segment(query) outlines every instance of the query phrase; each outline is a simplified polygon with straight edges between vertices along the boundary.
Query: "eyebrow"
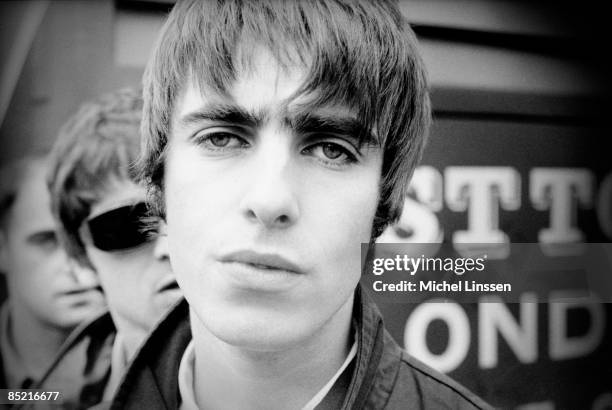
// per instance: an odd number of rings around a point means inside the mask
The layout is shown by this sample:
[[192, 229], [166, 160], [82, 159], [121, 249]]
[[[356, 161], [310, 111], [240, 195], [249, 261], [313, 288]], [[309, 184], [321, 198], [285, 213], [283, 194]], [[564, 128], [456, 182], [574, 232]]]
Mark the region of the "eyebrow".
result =
[[362, 122], [351, 116], [342, 116], [319, 113], [300, 113], [291, 118], [286, 118], [287, 125], [297, 132], [304, 134], [334, 134], [352, 137], [359, 141], [359, 145], [380, 145], [379, 140], [375, 136]]
[[[298, 134], [336, 134], [355, 138], [362, 145], [380, 146], [380, 140], [364, 124], [352, 116], [347, 115], [343, 116], [316, 112], [302, 112], [290, 114], [286, 108], [284, 113], [283, 124]], [[268, 116], [263, 113], [254, 113], [234, 104], [209, 104], [187, 114], [179, 119], [180, 126], [185, 127], [199, 124], [204, 121], [226, 124], [248, 128], [259, 128], [266, 120]]]
[[179, 122], [181, 126], [186, 127], [206, 121], [222, 123], [255, 128], [260, 126], [264, 121], [263, 115], [252, 113], [238, 106], [230, 104], [214, 104], [207, 105], [180, 118]]

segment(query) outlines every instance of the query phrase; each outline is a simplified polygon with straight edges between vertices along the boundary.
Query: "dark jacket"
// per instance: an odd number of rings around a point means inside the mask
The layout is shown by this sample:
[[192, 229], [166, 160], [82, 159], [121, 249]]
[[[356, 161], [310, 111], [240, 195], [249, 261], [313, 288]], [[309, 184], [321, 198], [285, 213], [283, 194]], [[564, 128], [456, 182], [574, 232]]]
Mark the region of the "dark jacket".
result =
[[[359, 287], [356, 291], [355, 304], [353, 315], [358, 345], [351, 378], [341, 409], [486, 409], [491, 408], [475, 395], [448, 377], [428, 367], [405, 353], [394, 341], [384, 328], [379, 310]], [[156, 328], [138, 354], [125, 376], [111, 405], [111, 409], [177, 409], [180, 404], [178, 385], [178, 370], [183, 353], [191, 339], [188, 304], [184, 300]]]
[[[35, 389], [58, 391], [62, 393], [63, 399], [60, 407], [65, 410], [83, 410], [95, 405], [101, 401], [110, 373], [112, 345], [116, 334], [116, 329], [109, 313], [106, 312], [80, 325], [74, 330], [63, 345], [55, 359], [40, 380], [36, 381], [30, 388]], [[51, 403], [39, 402], [30, 404], [13, 406], [15, 410], [59, 408]], [[63, 366], [71, 362], [75, 362], [80, 364], [70, 379], [60, 378], [58, 375], [67, 373], [61, 371]]]

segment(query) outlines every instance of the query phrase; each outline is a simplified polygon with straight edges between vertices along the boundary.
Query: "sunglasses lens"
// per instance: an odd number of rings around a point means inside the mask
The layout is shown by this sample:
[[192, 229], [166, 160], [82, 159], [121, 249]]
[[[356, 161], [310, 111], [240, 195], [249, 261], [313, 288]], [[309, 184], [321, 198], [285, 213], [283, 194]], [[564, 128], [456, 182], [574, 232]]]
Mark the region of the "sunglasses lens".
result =
[[146, 225], [143, 221], [147, 219], [147, 208], [145, 203], [137, 203], [139, 204], [118, 208], [95, 217], [91, 219], [87, 222], [93, 246], [104, 251], [112, 251], [133, 248], [143, 244], [151, 239], [151, 229], [147, 229]]

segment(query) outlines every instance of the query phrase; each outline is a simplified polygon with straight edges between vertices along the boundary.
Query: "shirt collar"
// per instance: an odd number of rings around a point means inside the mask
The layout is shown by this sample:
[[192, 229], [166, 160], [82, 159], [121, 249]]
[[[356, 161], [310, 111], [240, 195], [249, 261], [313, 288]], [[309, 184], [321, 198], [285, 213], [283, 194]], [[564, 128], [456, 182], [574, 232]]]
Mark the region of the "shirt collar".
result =
[[180, 410], [197, 410], [198, 408], [195, 399], [194, 387], [193, 383], [195, 364], [195, 352], [193, 340], [192, 339], [187, 346], [180, 361], [178, 373], [178, 385], [181, 402]]
[[355, 340], [343, 364], [322, 389], [317, 392], [313, 398], [301, 409], [304, 410], [313, 410], [322, 402], [325, 397], [330, 391], [337, 380], [342, 374], [345, 370], [350, 364], [356, 355], [357, 349], [357, 344], [356, 340]]
[[111, 401], [121, 381], [127, 367], [129, 361], [127, 357], [122, 335], [118, 332], [115, 337], [112, 348], [111, 355], [111, 371], [110, 376], [104, 391], [103, 398], [104, 401]]
[[377, 370], [382, 357], [384, 344], [383, 340], [385, 331], [380, 312], [367, 293], [363, 291], [360, 283], [355, 290], [355, 302], [353, 308], [353, 327], [356, 333], [357, 349], [355, 364], [349, 389], [341, 408], [348, 409], [366, 407], [366, 402], [370, 391], [377, 377]]

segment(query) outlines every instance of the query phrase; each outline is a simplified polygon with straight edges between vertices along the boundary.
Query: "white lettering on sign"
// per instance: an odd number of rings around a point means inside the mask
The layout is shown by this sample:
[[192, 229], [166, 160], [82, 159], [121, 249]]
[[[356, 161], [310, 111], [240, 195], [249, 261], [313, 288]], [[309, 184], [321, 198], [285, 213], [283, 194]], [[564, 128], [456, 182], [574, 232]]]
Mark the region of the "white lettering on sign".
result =
[[[568, 302], [552, 302], [549, 306], [550, 311], [549, 332], [549, 353], [551, 358], [555, 360], [569, 359], [578, 357], [585, 356], [595, 350], [600, 344], [602, 340], [605, 328], [605, 312], [603, 306], [600, 301], [593, 297], [578, 297], [567, 291], [559, 291], [550, 294], [555, 300], [568, 298]], [[587, 311], [590, 317], [590, 325], [588, 331], [582, 335], [570, 337], [567, 334], [567, 314], [570, 309], [581, 309]]]
[[417, 199], [431, 210], [435, 212], [442, 210], [443, 206], [443, 179], [441, 174], [438, 170], [431, 166], [421, 166], [416, 168], [410, 184], [410, 189], [414, 190]]
[[488, 303], [479, 303], [479, 322], [478, 329], [479, 339], [482, 343], [478, 356], [480, 368], [492, 368], [498, 365], [498, 334], [502, 336], [521, 363], [534, 363], [537, 359], [537, 296], [529, 293], [521, 294], [520, 309], [520, 319], [516, 320], [500, 297], [489, 297], [484, 300]]
[[[418, 166], [408, 189], [415, 193], [415, 198], [409, 197], [405, 199], [404, 209], [397, 223], [389, 227], [377, 241], [383, 243], [429, 243], [442, 241], [444, 232], [436, 213], [444, 209], [444, 199], [449, 209], [456, 212], [467, 212], [467, 229], [454, 232], [452, 239], [455, 249], [465, 257], [486, 252], [491, 259], [503, 259], [509, 249], [509, 237], [500, 229], [499, 210], [512, 211], [521, 207], [521, 188], [519, 171], [511, 167], [450, 166], [445, 169], [444, 176], [432, 166]], [[538, 167], [529, 172], [529, 196], [532, 206], [537, 210], [550, 212], [549, 225], [538, 232], [538, 239], [545, 254], [552, 256], [575, 254], [582, 252], [584, 235], [577, 227], [577, 209], [590, 209], [596, 204], [596, 216], [600, 229], [608, 238], [612, 237], [612, 174], [608, 174], [602, 181], [596, 196], [595, 179], [591, 170], [576, 168], [548, 168]]]
[[[562, 168], [535, 168], [530, 171], [530, 199], [535, 209], [542, 210], [550, 210], [550, 227], [541, 230], [538, 234], [538, 240], [542, 245], [543, 252], [552, 256], [557, 255], [555, 244], [583, 243], [584, 235], [577, 227], [576, 219], [578, 206], [582, 208], [592, 207], [593, 185], [593, 175], [588, 169]], [[562, 247], [561, 251], [567, 254], [567, 247]]]
[[509, 240], [507, 235], [499, 229], [499, 208], [506, 210], [516, 210], [520, 208], [520, 175], [513, 167], [447, 167], [445, 171], [445, 199], [450, 210], [457, 212], [468, 211], [467, 230], [460, 230], [455, 232], [452, 237], [452, 241], [457, 251], [465, 255], [472, 253], [470, 244], [485, 244], [495, 249], [488, 252], [491, 258], [503, 259], [509, 254]]
[[[528, 364], [535, 363], [538, 359], [540, 344], [540, 351], [548, 350], [548, 357], [555, 361], [569, 360], [587, 356], [597, 349], [604, 340], [606, 321], [605, 304], [592, 298], [580, 297], [569, 291], [557, 291], [551, 293], [547, 319], [542, 323], [538, 323], [538, 308], [546, 305], [537, 303], [536, 295], [530, 292], [522, 294], [519, 304], [519, 314], [516, 318], [509, 309], [509, 304], [494, 296], [486, 296], [479, 299], [475, 323], [470, 324], [465, 307], [455, 302], [433, 303], [421, 303], [414, 308], [406, 320], [404, 330], [404, 346], [407, 352], [434, 368], [447, 373], [457, 369], [466, 359], [472, 345], [476, 350], [479, 368], [489, 369], [499, 366], [499, 345], [505, 343], [521, 363]], [[427, 331], [434, 320], [440, 320], [448, 327], [448, 333], [445, 350], [441, 353], [434, 353], [427, 342]], [[582, 334], [569, 336], [567, 331], [569, 322], [568, 312], [573, 309], [584, 309], [590, 317], [588, 330]], [[538, 326], [545, 327], [548, 331], [548, 338], [538, 341]], [[473, 332], [477, 337], [471, 339]], [[568, 301], [557, 302], [564, 299]]]
[[[438, 218], [434, 211], [439, 211], [443, 208], [442, 176], [439, 171], [430, 166], [421, 166], [416, 169], [409, 188], [414, 192], [417, 200], [407, 197], [404, 203], [402, 214], [396, 224], [388, 227], [377, 240], [378, 243], [441, 243], [443, 239], [443, 231]], [[436, 252], [438, 248], [426, 247], [423, 251], [429, 253]]]
[[[425, 303], [416, 307], [407, 321], [404, 334], [404, 343], [406, 351], [415, 357], [441, 372], [450, 372], [459, 366], [467, 355], [470, 343], [470, 327], [467, 315], [458, 303]], [[442, 320], [448, 328], [449, 335], [446, 350], [439, 354], [432, 353], [427, 344], [426, 336], [428, 327], [435, 320]]]

